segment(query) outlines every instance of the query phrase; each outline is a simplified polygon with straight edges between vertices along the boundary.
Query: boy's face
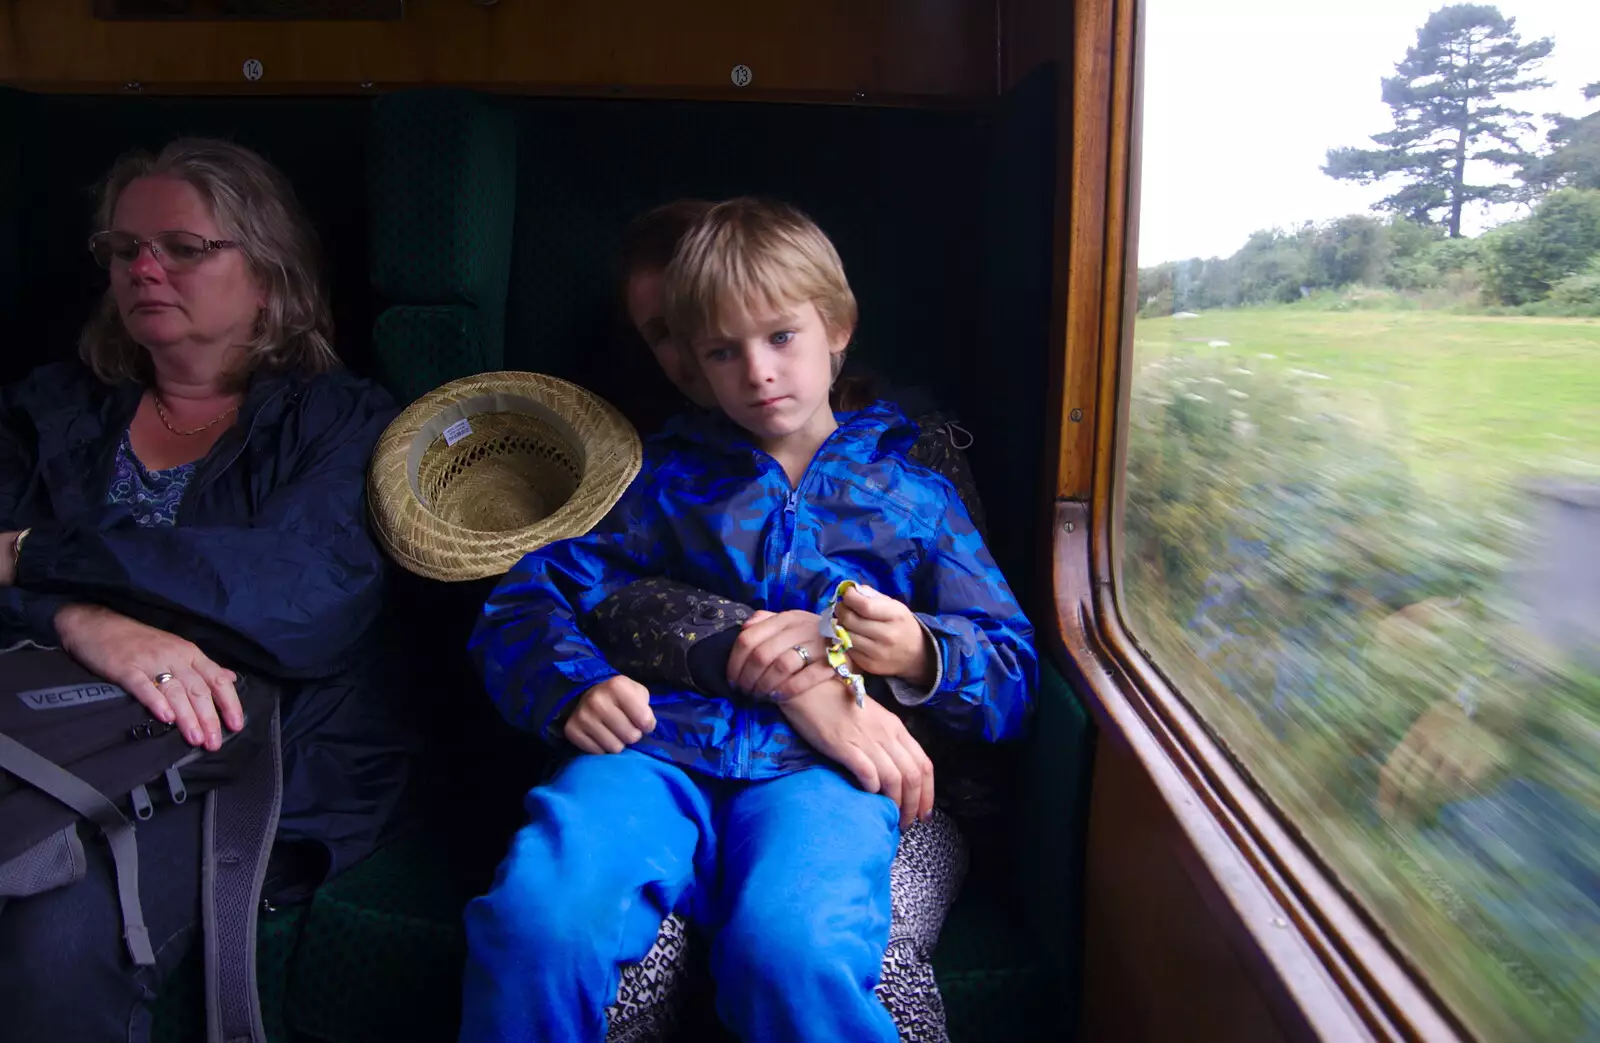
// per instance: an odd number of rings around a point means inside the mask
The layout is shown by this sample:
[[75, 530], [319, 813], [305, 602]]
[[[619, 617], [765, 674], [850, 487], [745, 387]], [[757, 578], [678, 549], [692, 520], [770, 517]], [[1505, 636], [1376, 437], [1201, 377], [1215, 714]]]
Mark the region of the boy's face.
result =
[[626, 288], [626, 305], [633, 326], [650, 349], [658, 364], [668, 378], [687, 397], [702, 408], [713, 408], [716, 403], [693, 358], [668, 331], [664, 318], [664, 273], [660, 270], [637, 271], [629, 277]]
[[832, 358], [844, 350], [846, 337], [829, 330], [812, 302], [803, 302], [776, 310], [743, 310], [723, 317], [721, 329], [695, 339], [692, 347], [704, 379], [722, 410], [766, 447], [798, 435], [826, 435], [834, 426], [828, 399], [832, 378]]

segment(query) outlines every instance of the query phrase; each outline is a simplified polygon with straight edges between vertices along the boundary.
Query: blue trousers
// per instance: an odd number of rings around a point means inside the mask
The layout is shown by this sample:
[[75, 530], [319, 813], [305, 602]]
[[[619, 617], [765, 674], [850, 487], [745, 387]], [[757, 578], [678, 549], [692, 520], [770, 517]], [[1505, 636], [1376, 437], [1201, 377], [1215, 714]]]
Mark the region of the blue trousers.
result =
[[709, 935], [719, 1017], [746, 1042], [837, 1041], [896, 1043], [896, 1026], [875, 994], [890, 923], [890, 868], [898, 842], [898, 811], [888, 797], [864, 792], [828, 767], [757, 782], [711, 778], [632, 750], [615, 755], [580, 755], [526, 798], [530, 822], [516, 834], [488, 894], [473, 900], [464, 912], [468, 949], [460, 1043], [601, 1043], [607, 1031], [605, 1009], [616, 997], [620, 966], [645, 956], [668, 912], [679, 911]]

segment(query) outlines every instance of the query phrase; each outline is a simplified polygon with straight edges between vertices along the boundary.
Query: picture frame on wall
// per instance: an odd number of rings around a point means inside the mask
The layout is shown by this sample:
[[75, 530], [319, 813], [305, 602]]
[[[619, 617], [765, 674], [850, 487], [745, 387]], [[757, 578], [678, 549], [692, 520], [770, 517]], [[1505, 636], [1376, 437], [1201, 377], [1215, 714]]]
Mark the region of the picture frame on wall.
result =
[[404, 0], [93, 0], [93, 13], [96, 18], [107, 20], [265, 21], [304, 20], [326, 21], [331, 20], [382, 21], [401, 20], [404, 14]]

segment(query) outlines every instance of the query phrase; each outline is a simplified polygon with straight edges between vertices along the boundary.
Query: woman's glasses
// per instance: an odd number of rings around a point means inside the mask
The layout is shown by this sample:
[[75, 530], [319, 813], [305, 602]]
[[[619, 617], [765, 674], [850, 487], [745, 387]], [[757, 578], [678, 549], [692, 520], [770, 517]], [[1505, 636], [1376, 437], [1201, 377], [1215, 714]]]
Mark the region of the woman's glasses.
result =
[[152, 255], [167, 271], [180, 271], [193, 268], [215, 250], [237, 246], [235, 241], [207, 239], [197, 234], [180, 231], [162, 232], [149, 239], [141, 239], [127, 232], [115, 231], [100, 231], [89, 238], [88, 247], [96, 262], [103, 268], [109, 269], [115, 264], [125, 267], [132, 264], [145, 246], [150, 247]]

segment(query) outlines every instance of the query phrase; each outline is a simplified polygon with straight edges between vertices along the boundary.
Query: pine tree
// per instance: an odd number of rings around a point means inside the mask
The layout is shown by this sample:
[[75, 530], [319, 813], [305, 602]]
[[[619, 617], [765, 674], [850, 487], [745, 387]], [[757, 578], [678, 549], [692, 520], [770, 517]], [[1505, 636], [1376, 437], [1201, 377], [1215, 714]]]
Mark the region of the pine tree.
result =
[[[1547, 117], [1553, 125], [1547, 136], [1549, 152], [1528, 163], [1522, 176], [1534, 196], [1540, 196], [1560, 188], [1600, 189], [1600, 109], [1582, 117], [1551, 115]], [[1584, 95], [1587, 101], [1600, 99], [1600, 81], [1585, 87]]]
[[1532, 131], [1531, 114], [1500, 104], [1503, 96], [1550, 85], [1548, 81], [1529, 75], [1554, 47], [1549, 37], [1523, 44], [1513, 18], [1505, 18], [1493, 5], [1457, 4], [1435, 11], [1417, 33], [1417, 42], [1396, 66], [1396, 75], [1383, 79], [1383, 99], [1394, 112], [1394, 129], [1373, 135], [1377, 149], [1339, 148], [1330, 150], [1323, 171], [1332, 177], [1368, 184], [1396, 176], [1407, 183], [1376, 206], [1422, 223], [1434, 223], [1442, 210], [1448, 235], [1459, 238], [1463, 210], [1470, 202], [1510, 199], [1513, 187], [1504, 183], [1473, 183], [1467, 178], [1469, 161], [1482, 166], [1524, 168], [1534, 157], [1521, 146], [1521, 136]]

